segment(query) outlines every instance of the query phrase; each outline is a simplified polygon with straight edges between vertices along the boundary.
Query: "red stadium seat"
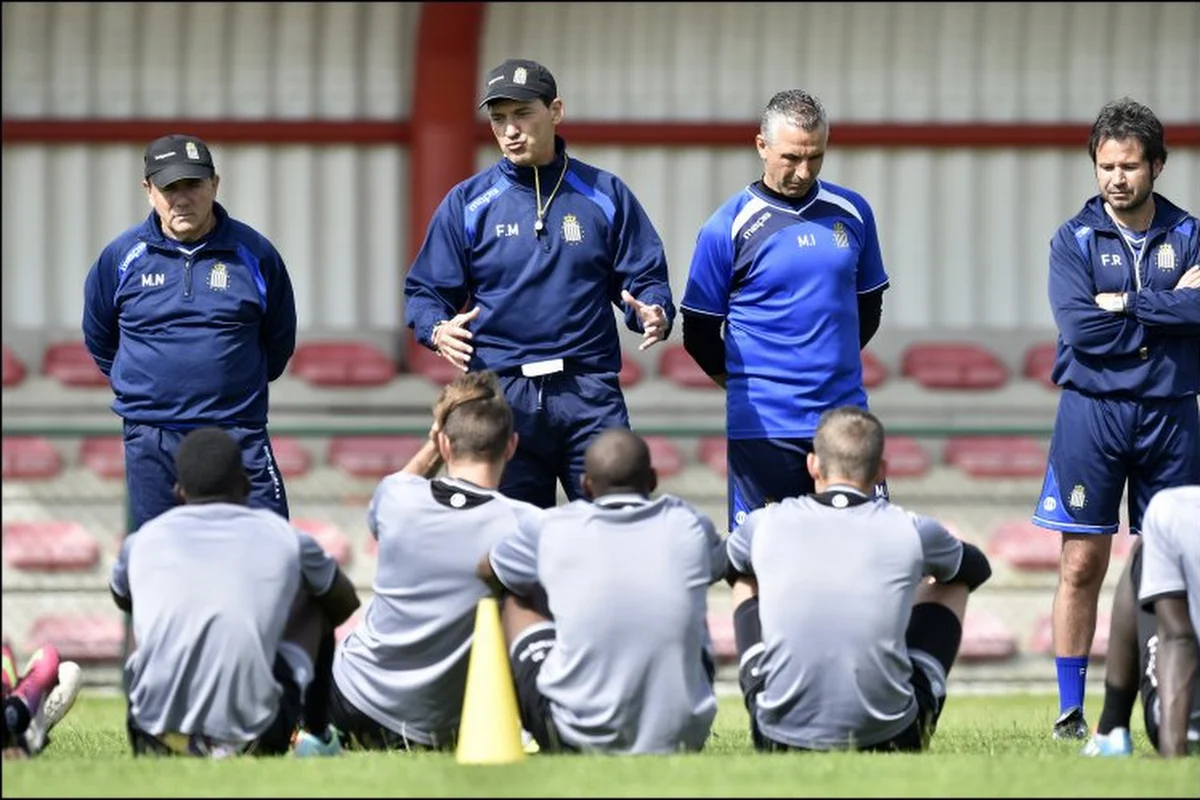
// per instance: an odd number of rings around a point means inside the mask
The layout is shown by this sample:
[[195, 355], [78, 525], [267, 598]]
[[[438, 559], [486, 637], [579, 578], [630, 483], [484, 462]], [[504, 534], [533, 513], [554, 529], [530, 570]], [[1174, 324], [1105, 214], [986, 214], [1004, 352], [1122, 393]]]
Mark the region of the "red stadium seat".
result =
[[728, 613], [719, 613], [715, 612], [708, 612], [707, 619], [708, 629], [712, 640], [715, 660], [719, 664], [726, 664], [737, 663], [738, 657], [732, 615]]
[[1056, 342], [1044, 342], [1033, 345], [1027, 349], [1024, 357], [1022, 373], [1024, 377], [1036, 381], [1049, 388], [1055, 390], [1059, 388], [1051, 379], [1051, 373], [1056, 357]]
[[83, 342], [60, 342], [49, 345], [43, 354], [42, 373], [55, 379], [66, 387], [109, 387], [109, 379], [99, 370]]
[[461, 376], [463, 372], [436, 353], [412, 339], [407, 350], [408, 372], [422, 376], [437, 386], [445, 386]]
[[125, 478], [124, 442], [122, 436], [95, 436], [84, 438], [80, 444], [78, 456], [80, 463], [100, 478], [107, 480], [121, 480]]
[[668, 437], [656, 435], [649, 435], [644, 437], [650, 451], [652, 467], [657, 471], [659, 478], [669, 478], [679, 473], [684, 465], [684, 458], [676, 446]]
[[387, 384], [396, 376], [397, 368], [393, 360], [381, 350], [369, 342], [355, 341], [308, 341], [298, 346], [291, 360], [290, 371], [313, 386], [330, 387], [353, 387], [376, 386]]
[[351, 548], [349, 540], [337, 525], [331, 522], [310, 518], [293, 518], [292, 525], [313, 537], [339, 565], [345, 566], [349, 563], [351, 555]]
[[618, 376], [620, 384], [623, 388], [631, 388], [641, 380], [643, 373], [642, 367], [636, 358], [622, 352], [622, 366]]
[[705, 436], [699, 440], [697, 448], [697, 458], [722, 477], [727, 476], [727, 439], [723, 436]]
[[1057, 571], [1060, 563], [1061, 536], [1058, 532], [1040, 527], [1027, 520], [1006, 520], [995, 525], [987, 536], [987, 549], [990, 554], [1016, 569], [1035, 571]]
[[925, 448], [913, 437], [901, 435], [896, 435], [885, 438], [885, 456], [887, 460], [887, 477], [905, 478], [922, 476], [927, 472], [931, 464], [931, 457]]
[[82, 524], [73, 521], [54, 520], [50, 521], [18, 521], [3, 523], [3, 551], [5, 560], [11, 567], [27, 570], [50, 571], [89, 570], [99, 562], [100, 550], [98, 542]]
[[2, 442], [2, 474], [4, 480], [41, 480], [53, 478], [58, 475], [62, 467], [62, 459], [57, 450], [48, 438], [40, 436], [4, 436]]
[[925, 342], [908, 345], [902, 356], [901, 373], [928, 389], [983, 390], [999, 388], [1005, 384], [1009, 376], [1009, 370], [997, 356], [983, 346], [969, 343]]
[[868, 350], [861, 351], [863, 382], [864, 388], [871, 389], [877, 387], [884, 383], [889, 376], [890, 371], [887, 367], [875, 354]]
[[981, 662], [1002, 661], [1014, 657], [1018, 650], [1017, 637], [998, 615], [980, 610], [968, 610], [964, 620], [963, 633], [958, 658], [965, 662]]
[[58, 650], [62, 659], [85, 663], [119, 662], [123, 658], [125, 633], [123, 619], [112, 614], [99, 613], [82, 615], [64, 614], [48, 614], [38, 617], [31, 626], [27, 639], [30, 652], [44, 644], [53, 644]]
[[428, 439], [423, 436], [397, 435], [363, 436], [341, 435], [330, 438], [327, 462], [356, 477], [381, 478], [403, 468]]
[[665, 345], [659, 359], [658, 372], [661, 376], [684, 388], [707, 389], [719, 389], [716, 383], [705, 373], [680, 343]]
[[2, 384], [4, 387], [15, 386], [21, 383], [25, 377], [26, 369], [24, 364], [10, 348], [7, 344], [3, 344], [3, 359]]
[[284, 435], [272, 435], [270, 439], [273, 456], [281, 474], [286, 478], [302, 476], [308, 472], [311, 464], [311, 457], [307, 449], [303, 447], [295, 437]]
[[1021, 478], [1041, 477], [1044, 473], [1047, 457], [1045, 446], [1037, 438], [1016, 436], [975, 436], [961, 435], [949, 437], [944, 450], [944, 460], [969, 475], [975, 477]]
[[[1036, 620], [1030, 642], [1030, 649], [1034, 654], [1054, 656], [1051, 615], [1047, 612]], [[1096, 627], [1089, 658], [1097, 660], [1104, 659], [1107, 653], [1109, 630], [1111, 623], [1110, 611], [1098, 610]]]

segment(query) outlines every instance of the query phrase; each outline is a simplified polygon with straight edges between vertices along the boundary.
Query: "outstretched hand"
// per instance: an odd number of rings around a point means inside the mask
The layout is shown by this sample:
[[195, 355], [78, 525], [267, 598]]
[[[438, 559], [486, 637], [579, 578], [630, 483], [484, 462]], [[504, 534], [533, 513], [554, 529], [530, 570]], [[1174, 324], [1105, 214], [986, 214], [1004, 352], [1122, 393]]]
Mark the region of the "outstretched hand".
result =
[[480, 307], [476, 305], [470, 311], [458, 314], [437, 327], [434, 332], [432, 342], [438, 354], [462, 371], [467, 371], [473, 348], [469, 343], [473, 336], [467, 325], [477, 319], [480, 313]]
[[646, 304], [639, 301], [627, 290], [622, 290], [621, 297], [626, 304], [635, 310], [639, 317], [643, 330], [643, 336], [638, 348], [639, 351], [644, 351], [665, 338], [668, 329], [668, 325], [664, 309], [660, 306]]

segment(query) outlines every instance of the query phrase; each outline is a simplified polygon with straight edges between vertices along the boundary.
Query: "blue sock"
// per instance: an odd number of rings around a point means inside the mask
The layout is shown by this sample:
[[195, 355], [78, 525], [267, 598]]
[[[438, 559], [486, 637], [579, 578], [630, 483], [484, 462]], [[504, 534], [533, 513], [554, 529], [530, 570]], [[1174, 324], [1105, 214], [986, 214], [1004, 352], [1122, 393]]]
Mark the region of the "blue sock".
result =
[[1088, 661], [1086, 656], [1079, 657], [1055, 657], [1060, 704], [1060, 713], [1065, 712], [1069, 709], [1076, 706], [1083, 708]]

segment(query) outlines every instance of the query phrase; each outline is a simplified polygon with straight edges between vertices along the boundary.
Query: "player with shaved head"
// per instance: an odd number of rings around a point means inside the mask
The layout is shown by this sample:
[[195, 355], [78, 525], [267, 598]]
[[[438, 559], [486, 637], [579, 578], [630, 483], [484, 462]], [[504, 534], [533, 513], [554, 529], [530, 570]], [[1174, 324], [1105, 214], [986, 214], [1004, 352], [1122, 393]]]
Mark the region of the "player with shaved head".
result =
[[543, 752], [572, 751], [642, 754], [700, 750], [707, 741], [716, 712], [711, 645], [706, 623], [708, 587], [726, 573], [723, 542], [709, 519], [684, 501], [668, 494], [652, 499], [657, 481], [645, 440], [625, 428], [611, 428], [593, 438], [584, 456], [583, 499], [546, 511], [540, 525], [523, 530], [494, 546], [478, 565], [479, 577], [505, 596], [500, 616], [509, 645], [522, 722]]

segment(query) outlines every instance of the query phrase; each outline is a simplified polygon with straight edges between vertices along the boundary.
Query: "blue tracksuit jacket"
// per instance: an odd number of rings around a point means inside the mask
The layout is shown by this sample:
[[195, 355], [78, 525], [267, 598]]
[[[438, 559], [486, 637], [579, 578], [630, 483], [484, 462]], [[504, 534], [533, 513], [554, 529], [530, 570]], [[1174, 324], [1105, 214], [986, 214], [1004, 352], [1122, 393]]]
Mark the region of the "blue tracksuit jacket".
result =
[[[1200, 289], [1173, 289], [1183, 272], [1200, 261], [1200, 221], [1155, 193], [1156, 213], [1137, 264], [1114, 222], [1105, 214], [1101, 197], [1092, 197], [1078, 214], [1060, 227], [1050, 245], [1049, 296], [1058, 331], [1057, 358], [1051, 375], [1058, 385], [1088, 395], [1162, 399], [1195, 396], [1200, 390]], [[1096, 293], [1128, 292], [1128, 313], [1116, 314], [1100, 309], [1094, 299]]]
[[260, 426], [267, 423], [268, 383], [282, 374], [295, 348], [296, 314], [292, 287], [282, 257], [265, 237], [214, 204], [217, 226], [200, 242], [185, 244], [164, 237], [154, 212], [106, 246], [86, 276], [82, 327], [86, 346], [102, 372], [109, 376], [115, 396], [113, 410], [126, 421], [165, 427], [187, 428], [206, 424]]
[[[573, 158], [547, 212], [543, 235], [535, 235], [536, 207], [533, 167], [516, 167], [503, 157], [498, 163], [453, 187], [434, 213], [424, 242], [405, 280], [405, 320], [420, 342], [430, 347], [432, 326], [477, 303], [482, 311], [472, 326], [474, 352], [470, 368], [505, 372], [531, 362], [563, 357], [571, 371], [617, 373], [621, 366], [620, 344], [611, 304], [620, 302], [622, 288], [644, 303], [662, 305], [670, 322], [675, 316], [663, 246], [648, 217], [628, 187], [616, 176]], [[538, 169], [543, 204], [559, 179], [566, 154], [563, 139], [556, 138], [556, 161]], [[636, 312], [625, 308], [625, 323], [632, 331], [642, 331]]]

